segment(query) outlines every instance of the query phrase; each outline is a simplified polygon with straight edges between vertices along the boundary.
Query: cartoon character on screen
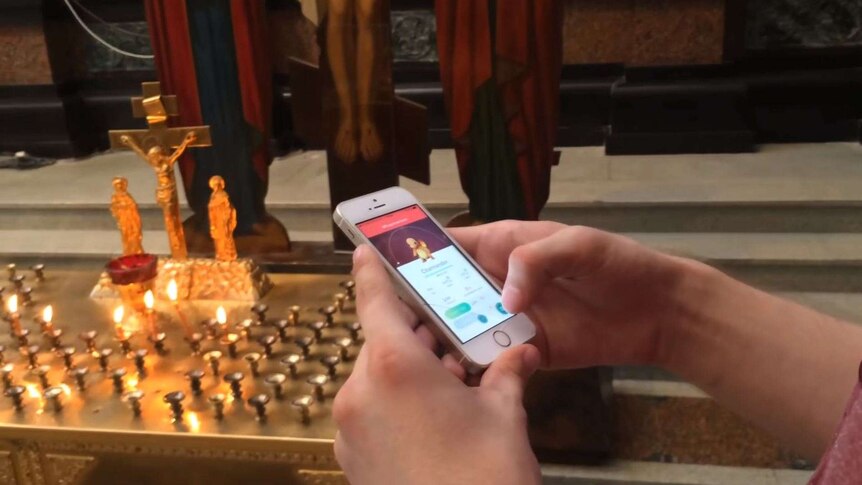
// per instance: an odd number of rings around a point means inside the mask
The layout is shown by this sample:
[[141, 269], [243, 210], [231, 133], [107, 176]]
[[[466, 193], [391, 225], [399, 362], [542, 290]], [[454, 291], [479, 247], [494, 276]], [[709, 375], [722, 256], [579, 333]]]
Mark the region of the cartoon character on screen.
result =
[[430, 259], [434, 259], [431, 251], [425, 242], [421, 240], [417, 240], [412, 238], [407, 238], [406, 241], [407, 245], [412, 249], [413, 256], [421, 259], [423, 263]]

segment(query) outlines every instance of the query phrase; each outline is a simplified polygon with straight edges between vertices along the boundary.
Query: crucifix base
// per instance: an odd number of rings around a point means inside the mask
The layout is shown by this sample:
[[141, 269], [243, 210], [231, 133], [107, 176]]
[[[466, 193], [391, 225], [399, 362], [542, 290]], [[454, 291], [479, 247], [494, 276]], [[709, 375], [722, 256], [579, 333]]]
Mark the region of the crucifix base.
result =
[[[168, 301], [167, 286], [172, 278], [177, 282], [179, 300], [206, 300], [256, 302], [272, 288], [272, 283], [262, 268], [250, 259], [240, 259], [233, 261], [222, 261], [204, 258], [192, 258], [185, 260], [167, 259], [159, 260], [159, 267], [153, 290], [155, 298]], [[119, 298], [119, 294], [107, 275], [103, 274], [91, 293], [91, 298], [97, 299], [106, 298]]]

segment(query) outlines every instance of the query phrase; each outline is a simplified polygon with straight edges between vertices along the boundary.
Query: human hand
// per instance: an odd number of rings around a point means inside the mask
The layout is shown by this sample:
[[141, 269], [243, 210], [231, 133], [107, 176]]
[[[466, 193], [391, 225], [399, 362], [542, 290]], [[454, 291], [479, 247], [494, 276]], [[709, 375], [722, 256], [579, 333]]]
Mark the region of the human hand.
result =
[[522, 398], [525, 381], [539, 366], [540, 354], [532, 345], [518, 346], [502, 354], [485, 372], [478, 387], [470, 387], [443, 366], [433, 350], [437, 344], [431, 332], [419, 323], [417, 317], [396, 295], [382, 262], [367, 246], [361, 246], [354, 252], [354, 271], [357, 294], [357, 309], [366, 340], [349, 378], [334, 399], [333, 416], [338, 427], [334, 454], [352, 484], [431, 484], [436, 485], [470, 483], [518, 484], [541, 483], [540, 470], [529, 444]]
[[627, 238], [590, 228], [547, 222], [504, 221], [480, 226], [452, 229], [451, 233], [490, 275], [505, 283], [503, 289], [503, 304], [510, 312], [526, 312], [537, 326], [537, 336], [534, 341], [543, 356], [544, 364], [553, 368], [568, 368], [595, 365], [628, 364], [662, 364], [666, 358], [668, 333], [666, 323], [674, 320], [681, 311], [679, 290], [692, 262], [653, 251]]

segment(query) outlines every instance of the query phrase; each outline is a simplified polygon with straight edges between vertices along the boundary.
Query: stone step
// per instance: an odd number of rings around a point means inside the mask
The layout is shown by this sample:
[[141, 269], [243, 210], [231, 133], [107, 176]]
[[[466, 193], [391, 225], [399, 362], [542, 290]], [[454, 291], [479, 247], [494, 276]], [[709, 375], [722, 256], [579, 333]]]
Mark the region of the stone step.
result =
[[[600, 147], [562, 148], [561, 164], [553, 170], [550, 196], [542, 218], [573, 224], [584, 224], [621, 232], [862, 232], [862, 147], [852, 142], [803, 145], [767, 145], [755, 154], [723, 155], [634, 156], [606, 157]], [[160, 209], [154, 203], [155, 178], [151, 169], [129, 152], [106, 153], [83, 161], [61, 161], [55, 165], [32, 171], [5, 171], [0, 181], [0, 228], [33, 229], [80, 228], [109, 229], [114, 226], [108, 210], [112, 176], [121, 175], [130, 179], [130, 191], [140, 204], [145, 229], [162, 228]], [[325, 154], [311, 151], [276, 159], [270, 169], [270, 187], [267, 199], [268, 209], [292, 231], [328, 231], [330, 218]], [[467, 207], [467, 200], [461, 189], [452, 150], [434, 150], [431, 159], [431, 187], [404, 179], [400, 182], [426, 204], [444, 222]], [[180, 186], [180, 201], [186, 201]]]
[[[684, 382], [672, 381], [646, 381], [614, 378], [613, 383], [613, 434], [615, 438], [612, 454], [616, 459], [650, 462], [767, 468], [779, 468], [799, 470], [812, 470], [815, 465], [783, 446], [772, 436], [723, 407], [696, 387]], [[573, 464], [564, 455], [551, 462]]]
[[725, 466], [656, 463], [626, 460], [616, 460], [600, 466], [542, 465], [543, 485], [772, 485], [805, 485], [810, 478], [813, 472], [796, 470]]
[[638, 241], [660, 250], [705, 261], [726, 271], [730, 274], [759, 287], [772, 290], [804, 292], [862, 292], [862, 234], [847, 233], [634, 233], [629, 235]]
[[[776, 291], [841, 293], [862, 292], [862, 234], [846, 233], [629, 233], [633, 238], [658, 249], [703, 260], [757, 286]], [[74, 229], [29, 230], [0, 230], [0, 254], [6, 255], [7, 259], [42, 259], [54, 261], [68, 259], [95, 264], [102, 264], [120, 251], [119, 235], [115, 229], [94, 229], [81, 225]], [[163, 231], [152, 230], [145, 233], [144, 244], [148, 251], [160, 254], [168, 253], [167, 239]], [[290, 231], [293, 241], [330, 241], [330, 233], [323, 231]]]
[[[579, 224], [616, 232], [809, 232], [813, 233], [836, 232], [854, 233], [862, 232], [862, 200], [829, 201], [819, 200], [728, 201], [724, 202], [692, 201], [652, 201], [625, 200], [621, 201], [589, 201], [549, 202], [542, 214], [542, 218], [568, 224]], [[37, 205], [0, 204], [0, 227], [22, 229], [71, 229], [83, 227], [106, 230], [116, 227], [107, 204], [54, 203]], [[291, 231], [326, 231], [330, 229], [331, 213], [328, 203], [270, 203], [267, 209]], [[467, 209], [466, 202], [430, 202], [426, 204], [437, 219], [444, 222]], [[144, 230], [157, 230], [164, 227], [162, 210], [153, 204], [140, 203], [140, 211]], [[192, 213], [185, 204], [181, 212], [183, 219]], [[858, 191], [862, 195], [862, 184]]]

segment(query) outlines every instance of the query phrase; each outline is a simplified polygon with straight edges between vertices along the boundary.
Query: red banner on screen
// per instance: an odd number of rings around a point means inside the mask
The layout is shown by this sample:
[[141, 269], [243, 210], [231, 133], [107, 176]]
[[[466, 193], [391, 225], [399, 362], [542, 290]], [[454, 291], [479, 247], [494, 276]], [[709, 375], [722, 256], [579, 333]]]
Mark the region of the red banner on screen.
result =
[[415, 205], [396, 211], [356, 225], [364, 235], [369, 238], [385, 233], [417, 221], [427, 218], [427, 216], [419, 206]]

